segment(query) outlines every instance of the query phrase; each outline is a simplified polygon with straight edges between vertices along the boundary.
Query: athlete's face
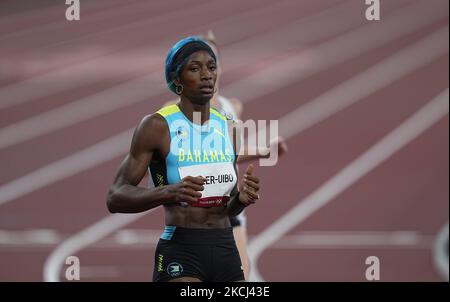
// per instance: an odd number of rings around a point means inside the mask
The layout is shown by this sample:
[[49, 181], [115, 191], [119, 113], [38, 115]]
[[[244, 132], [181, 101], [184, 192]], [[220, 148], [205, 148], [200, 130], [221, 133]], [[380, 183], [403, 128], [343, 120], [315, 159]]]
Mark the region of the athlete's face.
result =
[[212, 57], [205, 51], [198, 51], [191, 55], [180, 75], [180, 82], [183, 86], [183, 92], [182, 94], [194, 103], [201, 104], [205, 104], [214, 96], [214, 89], [217, 78], [217, 68], [213, 57]]

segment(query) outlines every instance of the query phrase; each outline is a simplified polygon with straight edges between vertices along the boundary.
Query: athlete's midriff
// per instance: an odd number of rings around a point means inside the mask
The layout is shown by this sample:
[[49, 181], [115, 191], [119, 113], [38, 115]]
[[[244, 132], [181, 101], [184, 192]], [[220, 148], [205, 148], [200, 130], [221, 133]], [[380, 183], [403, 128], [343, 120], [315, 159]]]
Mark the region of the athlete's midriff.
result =
[[223, 228], [230, 227], [230, 223], [228, 215], [226, 213], [226, 207], [208, 207], [210, 208], [202, 207], [187, 207], [175, 205], [171, 206], [165, 206], [165, 224], [188, 228]]
[[226, 196], [216, 196], [212, 197], [202, 198], [196, 203], [192, 203], [191, 206], [194, 207], [221, 207], [226, 206], [228, 202], [230, 199], [230, 197]]

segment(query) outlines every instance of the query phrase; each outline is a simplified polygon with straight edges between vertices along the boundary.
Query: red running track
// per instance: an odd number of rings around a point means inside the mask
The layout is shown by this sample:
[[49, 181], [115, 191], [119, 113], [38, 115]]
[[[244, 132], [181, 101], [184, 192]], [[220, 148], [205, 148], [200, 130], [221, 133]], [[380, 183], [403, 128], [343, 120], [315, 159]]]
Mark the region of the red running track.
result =
[[[305, 54], [313, 63], [324, 59], [321, 46], [347, 34], [357, 44], [365, 43], [356, 31], [372, 25], [364, 17], [364, 5], [357, 0], [295, 1], [192, 1], [189, 5], [179, 0], [143, 2], [129, 1], [83, 1], [81, 22], [67, 22], [64, 18], [64, 7], [57, 1], [46, 1], [43, 7], [9, 6], [0, 19], [0, 125], [0, 134], [9, 135], [5, 130], [52, 110], [76, 103], [85, 98], [92, 98], [92, 104], [108, 96], [107, 91], [151, 75], [155, 80], [138, 84], [144, 94], [136, 94], [136, 100], [120, 108], [104, 112], [0, 149], [2, 168], [0, 174], [0, 195], [32, 173], [134, 127], [144, 115], [155, 111], [172, 96], [164, 88], [162, 64], [166, 52], [172, 43], [185, 35], [214, 30], [221, 46], [225, 70], [220, 83], [224, 87], [245, 81], [246, 77], [261, 74], [294, 56]], [[373, 255], [380, 257], [382, 281], [442, 281], [434, 265], [433, 247], [437, 234], [448, 221], [448, 114], [440, 119], [390, 157], [288, 232], [273, 245], [262, 252], [257, 262], [258, 272], [267, 281], [365, 281], [366, 257]], [[247, 211], [250, 239], [255, 238], [286, 213], [448, 87], [448, 45], [446, 50], [422, 65], [302, 131], [298, 131], [288, 139], [289, 153], [274, 167], [257, 167], [256, 172], [262, 181], [262, 200]], [[109, 216], [105, 204], [105, 195], [131, 137], [116, 141], [124, 146], [113, 158], [91, 163], [76, 173], [60, 177], [25, 194], [19, 194], [0, 203], [0, 281], [43, 281], [44, 267], [52, 252], [74, 235]], [[443, 0], [428, 1], [430, 21], [393, 39], [383, 42], [314, 72], [305, 71], [300, 65], [291, 82], [278, 81], [269, 91], [251, 98], [237, 94], [245, 103], [244, 119], [279, 119], [386, 60], [400, 51], [410, 48], [447, 26], [448, 34], [448, 2]], [[81, 260], [81, 277], [83, 281], [150, 281], [153, 268], [153, 255], [157, 236], [163, 227], [163, 212], [159, 209], [122, 227], [86, 246], [81, 245], [75, 254]], [[387, 35], [382, 23], [421, 3], [414, 0], [398, 0], [383, 3], [382, 19], [373, 32], [380, 37]], [[384, 240], [400, 233], [412, 240], [402, 243]], [[345, 238], [363, 235], [364, 239], [348, 244]], [[10, 91], [17, 91], [17, 99], [6, 100]], [[414, 23], [418, 16], [412, 14], [404, 21]], [[364, 87], [352, 87], [352, 91], [364, 90]], [[343, 50], [335, 46], [336, 56]], [[302, 31], [310, 26], [309, 35]], [[64, 281], [64, 270], [58, 273]], [[129, 91], [131, 99], [136, 91]]]

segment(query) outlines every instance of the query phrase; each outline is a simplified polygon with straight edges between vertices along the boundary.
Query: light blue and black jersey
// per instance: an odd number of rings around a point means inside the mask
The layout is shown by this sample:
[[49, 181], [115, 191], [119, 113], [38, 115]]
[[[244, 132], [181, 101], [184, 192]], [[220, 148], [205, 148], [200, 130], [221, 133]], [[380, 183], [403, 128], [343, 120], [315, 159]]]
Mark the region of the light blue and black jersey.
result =
[[236, 158], [229, 133], [227, 118], [211, 107], [209, 121], [204, 125], [195, 124], [186, 117], [176, 104], [161, 108], [158, 112], [167, 122], [170, 134], [170, 151], [165, 159], [153, 161], [149, 166], [150, 186], [159, 186], [179, 183], [185, 176], [201, 176], [206, 177], [205, 188], [198, 204], [191, 205], [206, 207], [226, 205], [229, 199], [230, 193], [237, 181], [237, 176], [234, 165]]

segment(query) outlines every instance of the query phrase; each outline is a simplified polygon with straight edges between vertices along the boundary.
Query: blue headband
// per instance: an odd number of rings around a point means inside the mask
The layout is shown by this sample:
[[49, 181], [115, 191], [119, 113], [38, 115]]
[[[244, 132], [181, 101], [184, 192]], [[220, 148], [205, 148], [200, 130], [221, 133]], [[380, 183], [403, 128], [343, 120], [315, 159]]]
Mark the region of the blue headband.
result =
[[213, 51], [206, 41], [196, 36], [190, 36], [179, 41], [171, 48], [166, 58], [165, 65], [165, 74], [166, 80], [168, 87], [171, 91], [175, 93], [176, 86], [174, 82], [174, 77], [179, 76], [182, 69], [190, 55], [198, 51], [203, 50], [208, 52], [214, 59], [216, 62], [216, 57]]

